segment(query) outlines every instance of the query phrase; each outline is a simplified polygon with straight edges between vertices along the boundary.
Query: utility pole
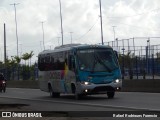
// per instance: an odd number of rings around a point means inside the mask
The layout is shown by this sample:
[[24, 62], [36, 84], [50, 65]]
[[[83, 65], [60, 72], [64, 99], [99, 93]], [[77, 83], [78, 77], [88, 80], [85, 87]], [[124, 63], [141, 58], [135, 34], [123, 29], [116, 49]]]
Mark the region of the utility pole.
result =
[[61, 4], [61, 0], [59, 0], [60, 9], [60, 13], [61, 25], [61, 30], [62, 42], [62, 46], [63, 44], [63, 28], [62, 21], [62, 17]]
[[42, 52], [42, 47], [41, 42], [43, 41], [40, 41], [40, 48]]
[[99, 0], [100, 10], [100, 16], [101, 28], [101, 35], [102, 45], [104, 45], [103, 38], [103, 30], [102, 21], [102, 17], [101, 4], [101, 0]]
[[18, 36], [17, 23], [17, 18], [16, 17], [17, 17], [16, 13], [17, 15], [16, 10], [16, 5], [20, 4], [18, 3], [14, 3], [9, 5], [13, 5], [14, 7], [15, 13], [15, 19], [16, 29], [16, 33], [17, 45], [17, 56], [19, 56], [18, 51]]
[[71, 38], [71, 45], [72, 43], [72, 33], [74, 32], [70, 32]]
[[43, 38], [43, 47], [45, 51], [44, 37], [44, 25], [43, 27], [44, 21], [42, 21], [41, 24], [42, 24], [42, 28]]

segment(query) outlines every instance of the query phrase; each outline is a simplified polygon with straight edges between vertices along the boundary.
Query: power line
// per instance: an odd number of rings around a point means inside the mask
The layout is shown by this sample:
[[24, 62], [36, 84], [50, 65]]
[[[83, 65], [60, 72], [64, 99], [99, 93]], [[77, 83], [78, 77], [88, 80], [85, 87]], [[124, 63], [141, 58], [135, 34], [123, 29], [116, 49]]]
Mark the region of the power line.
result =
[[98, 18], [94, 24], [89, 28], [89, 30], [77, 39], [75, 40], [79, 40], [86, 36], [94, 27], [97, 23], [99, 19], [99, 16]]

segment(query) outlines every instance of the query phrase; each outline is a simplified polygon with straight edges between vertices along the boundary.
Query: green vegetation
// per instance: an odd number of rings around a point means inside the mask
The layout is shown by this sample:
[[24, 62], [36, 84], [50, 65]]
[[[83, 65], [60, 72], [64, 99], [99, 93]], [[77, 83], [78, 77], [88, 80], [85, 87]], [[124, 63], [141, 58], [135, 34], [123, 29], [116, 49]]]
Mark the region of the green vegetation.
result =
[[[31, 62], [31, 58], [32, 58], [34, 54], [32, 50], [30, 53], [25, 53], [21, 56], [11, 56], [11, 59], [6, 59], [6, 62], [4, 63], [0, 61], [0, 72], [3, 72], [7, 79], [10, 80], [25, 80], [34, 79], [34, 71], [35, 65], [32, 65]], [[25, 64], [20, 64], [23, 59], [25, 61]], [[26, 64], [27, 60], [28, 62], [28, 64]]]

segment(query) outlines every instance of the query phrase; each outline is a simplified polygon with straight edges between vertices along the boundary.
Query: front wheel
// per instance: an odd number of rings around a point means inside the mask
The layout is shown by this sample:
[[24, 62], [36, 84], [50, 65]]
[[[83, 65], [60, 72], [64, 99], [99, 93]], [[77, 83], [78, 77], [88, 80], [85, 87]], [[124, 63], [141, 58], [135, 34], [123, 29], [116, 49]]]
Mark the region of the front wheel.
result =
[[107, 92], [107, 95], [109, 99], [110, 99], [114, 98], [115, 92], [116, 91], [109, 91], [111, 92]]
[[75, 93], [75, 98], [76, 100], [80, 100], [82, 97], [82, 95], [77, 93]]
[[76, 89], [76, 87], [73, 89], [75, 89], [75, 93], [74, 96], [75, 94], [75, 99], [78, 100], [80, 100], [82, 98], [82, 94], [79, 94]]

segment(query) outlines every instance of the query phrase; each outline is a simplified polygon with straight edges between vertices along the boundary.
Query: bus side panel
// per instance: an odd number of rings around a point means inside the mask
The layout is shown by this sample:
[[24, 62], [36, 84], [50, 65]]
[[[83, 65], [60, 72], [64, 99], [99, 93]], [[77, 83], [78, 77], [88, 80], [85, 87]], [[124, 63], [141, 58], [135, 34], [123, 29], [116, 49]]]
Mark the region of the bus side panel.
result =
[[47, 92], [48, 92], [48, 79], [49, 81], [48, 75], [46, 71], [39, 71], [39, 84], [40, 90]]
[[54, 92], [65, 93], [72, 93], [72, 91], [71, 84], [74, 83], [74, 85], [76, 81], [75, 74], [74, 72], [67, 70], [68, 71], [62, 70], [58, 71], [54, 71], [50, 72], [51, 76], [50, 79], [52, 87]]

